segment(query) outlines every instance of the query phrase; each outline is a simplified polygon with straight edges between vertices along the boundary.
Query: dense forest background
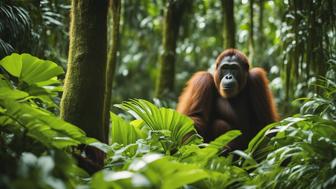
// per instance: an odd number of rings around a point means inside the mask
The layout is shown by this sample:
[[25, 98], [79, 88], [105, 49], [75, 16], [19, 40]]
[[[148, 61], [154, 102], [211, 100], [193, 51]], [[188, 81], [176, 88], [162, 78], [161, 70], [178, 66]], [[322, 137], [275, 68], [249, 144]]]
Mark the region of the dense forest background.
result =
[[[175, 43], [173, 59], [163, 63], [173, 66], [165, 75], [166, 79], [159, 77], [160, 61], [164, 61], [163, 54], [169, 49], [169, 45], [164, 46], [165, 37], [164, 24], [170, 20], [165, 19], [165, 13], [169, 7], [165, 5], [171, 1], [157, 1], [145, 0], [143, 1], [121, 1], [120, 22], [118, 38], [116, 64], [113, 78], [112, 103], [117, 103], [132, 98], [139, 98], [152, 99], [160, 96], [173, 107], [184, 85], [194, 72], [211, 68], [214, 64], [215, 59], [221, 51], [227, 47], [236, 47], [248, 55], [253, 66], [260, 66], [267, 70], [273, 91], [280, 111], [283, 116], [296, 112], [298, 107], [290, 103], [294, 99], [305, 96], [312, 96], [315, 91], [308, 87], [310, 83], [325, 75], [335, 57], [334, 51], [335, 45], [335, 18], [334, 3], [329, 0], [303, 2], [299, 1], [267, 1], [263, 0], [247, 1], [219, 1], [215, 0], [201, 1], [189, 1], [176, 3], [179, 7], [171, 7], [180, 10], [173, 12], [169, 33], [177, 32], [176, 36], [169, 38], [171, 43]], [[2, 2], [1, 21], [1, 58], [13, 52], [27, 52], [42, 58], [52, 60], [66, 69], [69, 47], [70, 1], [62, 1], [45, 0], [41, 1], [6, 1]], [[113, 10], [110, 4], [108, 23], [108, 48], [112, 48], [113, 34]], [[169, 80], [162, 89], [158, 87], [159, 80]], [[224, 11], [232, 9], [232, 13]]]
[[[336, 112], [336, 3], [332, 0], [167, 0], [86, 0], [0, 0], [0, 85], [0, 162], [7, 162], [0, 170], [0, 188], [215, 188], [332, 188], [336, 186]], [[239, 131], [230, 131], [209, 144], [202, 143], [202, 138], [195, 133], [190, 138], [190, 132], [195, 131], [191, 120], [174, 111], [179, 96], [188, 79], [198, 70], [213, 70], [216, 57], [226, 48], [237, 48], [247, 55], [252, 67], [262, 67], [267, 71], [270, 84], [282, 121], [268, 126], [255, 137], [245, 151], [237, 151], [222, 157], [222, 147], [239, 135]]]

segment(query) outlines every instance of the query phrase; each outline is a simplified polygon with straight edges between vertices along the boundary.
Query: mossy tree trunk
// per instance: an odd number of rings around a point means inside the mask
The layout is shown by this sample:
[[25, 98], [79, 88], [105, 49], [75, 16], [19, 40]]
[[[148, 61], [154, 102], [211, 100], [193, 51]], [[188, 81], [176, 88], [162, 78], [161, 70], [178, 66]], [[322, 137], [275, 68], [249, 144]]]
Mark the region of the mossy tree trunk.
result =
[[182, 17], [188, 2], [185, 0], [168, 0], [165, 12], [164, 18], [162, 38], [163, 42], [163, 51], [160, 56], [160, 66], [159, 75], [157, 81], [155, 96], [159, 98], [167, 98], [174, 91], [175, 73], [176, 49], [179, 31], [180, 26]]
[[223, 33], [224, 44], [223, 45], [224, 49], [231, 48], [235, 48], [235, 29], [234, 10], [234, 1], [232, 0], [222, 0], [223, 13], [224, 17], [223, 20], [224, 24]]
[[88, 136], [93, 137], [101, 141], [106, 142], [103, 125], [104, 125], [104, 95], [106, 86], [107, 38], [107, 13], [108, 1], [102, 0], [72, 0], [70, 32], [70, 42], [68, 64], [64, 87], [64, 91], [61, 102], [61, 117], [65, 120], [78, 126], [86, 132]]
[[112, 19], [112, 23], [111, 40], [110, 38], [111, 43], [111, 47], [109, 48], [108, 55], [107, 69], [106, 82], [105, 106], [104, 108], [105, 118], [105, 130], [106, 138], [108, 138], [108, 136], [110, 116], [109, 112], [110, 112], [112, 93], [112, 89], [115, 72], [118, 59], [118, 55], [120, 40], [119, 41], [120, 35], [120, 26], [121, 4], [121, 0], [111, 0], [110, 3], [110, 12]]
[[258, 1], [259, 7], [259, 17], [258, 34], [258, 40], [259, 50], [265, 51], [264, 46], [265, 40], [263, 28], [264, 27], [263, 22], [264, 18], [263, 20], [264, 14], [264, 0], [260, 0]]
[[264, 35], [264, 4], [265, 0], [259, 0], [257, 1], [258, 5], [258, 23], [254, 25], [257, 25], [257, 27], [255, 27], [257, 32], [255, 35], [255, 39], [256, 43], [254, 45], [254, 54], [258, 55], [259, 56], [254, 56], [254, 65], [260, 67], [262, 67], [268, 71], [270, 69], [269, 60], [267, 57], [267, 55], [266, 48], [267, 50], [266, 42], [267, 40]]
[[248, 40], [250, 41], [248, 41], [249, 47], [249, 51], [248, 55], [250, 63], [253, 64], [254, 48], [254, 19], [253, 21], [254, 15], [254, 11], [253, 7], [254, 3], [254, 0], [250, 0], [249, 3], [249, 11], [250, 9], [249, 21], [250, 25], [249, 26], [249, 36]]

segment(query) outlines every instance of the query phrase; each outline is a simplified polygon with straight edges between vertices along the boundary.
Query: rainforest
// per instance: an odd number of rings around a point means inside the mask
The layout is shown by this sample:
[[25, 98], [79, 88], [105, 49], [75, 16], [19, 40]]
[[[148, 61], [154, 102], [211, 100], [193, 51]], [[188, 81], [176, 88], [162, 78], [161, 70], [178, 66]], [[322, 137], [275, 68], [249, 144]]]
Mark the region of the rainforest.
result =
[[323, 189], [336, 188], [336, 2], [332, 0], [83, 0], [0, 0], [0, 188], [5, 189], [166, 189], [273, 189]]

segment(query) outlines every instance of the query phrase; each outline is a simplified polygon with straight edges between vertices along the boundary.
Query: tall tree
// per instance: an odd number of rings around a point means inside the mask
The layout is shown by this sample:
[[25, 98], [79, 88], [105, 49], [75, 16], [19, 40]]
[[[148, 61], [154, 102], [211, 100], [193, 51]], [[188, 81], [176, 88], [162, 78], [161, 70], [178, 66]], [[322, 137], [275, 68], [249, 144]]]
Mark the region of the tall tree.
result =
[[255, 56], [253, 57], [254, 59], [254, 65], [257, 66], [263, 67], [264, 69], [269, 70], [269, 60], [267, 54], [267, 52], [265, 52], [265, 49], [267, 49], [266, 42], [267, 42], [267, 38], [264, 35], [264, 5], [265, 1], [263, 0], [259, 0], [257, 1], [258, 5], [258, 22], [254, 25], [258, 25], [255, 28], [257, 32], [256, 31], [255, 37], [254, 52]]
[[224, 49], [230, 48], [234, 48], [235, 46], [235, 29], [234, 10], [234, 1], [232, 0], [222, 0], [222, 4], [224, 17], [224, 27], [223, 29]]
[[176, 52], [176, 48], [181, 21], [184, 12], [188, 4], [187, 0], [168, 0], [167, 3], [164, 18], [162, 38], [163, 44], [163, 51], [160, 57], [160, 67], [159, 76], [157, 82], [156, 91], [155, 96], [159, 98], [169, 97], [169, 93], [174, 92], [175, 70]]
[[259, 50], [265, 50], [263, 49], [264, 45], [264, 35], [263, 28], [264, 30], [263, 26], [264, 27], [263, 21], [264, 13], [264, 0], [260, 0], [258, 1], [259, 9], [259, 17], [258, 34], [258, 40]]
[[119, 50], [120, 26], [121, 3], [121, 0], [111, 0], [110, 3], [110, 12], [112, 19], [112, 23], [111, 40], [111, 47], [109, 48], [108, 55], [107, 69], [106, 82], [105, 106], [104, 108], [105, 118], [105, 132], [106, 138], [108, 133], [109, 127], [110, 113], [109, 115], [111, 105], [112, 89], [113, 82], [117, 63], [117, 54]]
[[254, 15], [254, 11], [253, 7], [254, 3], [254, 0], [250, 0], [249, 3], [249, 11], [250, 9], [249, 21], [250, 25], [249, 26], [249, 37], [248, 41], [249, 47], [249, 52], [248, 54], [250, 63], [252, 64], [253, 63], [254, 49], [254, 20], [253, 22]]
[[88, 136], [96, 138], [102, 141], [106, 142], [103, 125], [104, 125], [104, 96], [106, 85], [107, 41], [107, 16], [108, 0], [72, 0], [70, 32], [70, 42], [67, 72], [65, 80], [64, 91], [61, 102], [61, 117], [65, 120], [78, 126], [84, 130]]

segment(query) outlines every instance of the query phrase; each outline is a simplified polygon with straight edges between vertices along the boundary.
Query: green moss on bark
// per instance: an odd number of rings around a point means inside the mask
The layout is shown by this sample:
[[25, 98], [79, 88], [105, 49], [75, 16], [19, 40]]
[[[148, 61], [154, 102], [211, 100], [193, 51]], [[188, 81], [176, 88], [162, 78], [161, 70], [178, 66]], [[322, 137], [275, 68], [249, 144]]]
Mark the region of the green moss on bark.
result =
[[186, 0], [168, 0], [166, 10], [164, 18], [162, 38], [163, 42], [163, 51], [160, 57], [160, 68], [159, 75], [157, 81], [155, 96], [159, 98], [167, 98], [169, 94], [174, 91], [175, 75], [176, 48], [178, 37], [179, 29], [181, 24], [181, 20], [186, 7], [188, 5]]
[[112, 0], [110, 3], [110, 11], [112, 18], [111, 45], [108, 54], [107, 70], [106, 83], [105, 105], [104, 114], [105, 112], [105, 132], [106, 136], [107, 136], [109, 128], [110, 116], [109, 112], [110, 112], [112, 93], [112, 89], [115, 72], [117, 63], [117, 53], [119, 49], [120, 37], [120, 24], [121, 4], [121, 0]]
[[61, 102], [61, 117], [65, 120], [78, 126], [84, 130], [90, 136], [96, 138], [102, 141], [106, 141], [104, 134], [104, 97], [106, 77], [106, 55], [107, 57], [106, 47], [107, 13], [108, 1], [86, 0], [72, 0], [71, 20], [70, 31], [70, 42], [67, 72], [65, 80], [64, 91]]
[[223, 12], [224, 17], [223, 19], [224, 25], [223, 32], [223, 36], [224, 46], [223, 44], [224, 49], [231, 48], [235, 48], [235, 29], [234, 10], [234, 1], [232, 0], [222, 0]]

